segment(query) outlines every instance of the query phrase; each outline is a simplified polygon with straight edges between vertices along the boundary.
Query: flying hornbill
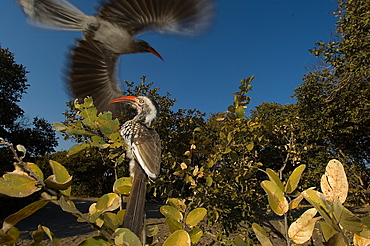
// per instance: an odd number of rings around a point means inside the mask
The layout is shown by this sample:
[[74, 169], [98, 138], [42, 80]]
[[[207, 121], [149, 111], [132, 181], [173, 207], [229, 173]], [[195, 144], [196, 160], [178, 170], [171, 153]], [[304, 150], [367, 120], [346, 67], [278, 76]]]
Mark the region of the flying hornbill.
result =
[[67, 83], [75, 97], [82, 99], [90, 95], [94, 100], [95, 106], [101, 111], [110, 110], [114, 113], [120, 110], [107, 103], [112, 99], [122, 96], [117, 77], [117, 68], [120, 55], [141, 52], [149, 52], [162, 59], [161, 55], [145, 41], [133, 39], [133, 37], [149, 31], [154, 31], [183, 34], [198, 34], [207, 27], [213, 17], [213, 0], [115, 0], [107, 1], [100, 7], [98, 15], [94, 16], [86, 15], [74, 6], [65, 0], [17, 0], [31, 22], [40, 26], [58, 29], [83, 31], [83, 40], [77, 41], [76, 47], [72, 50], [70, 70]]
[[161, 154], [161, 142], [158, 134], [154, 129], [150, 127], [154, 120], [156, 119], [158, 111], [158, 107], [156, 103], [147, 97], [143, 96], [127, 96], [113, 99], [110, 103], [122, 102], [131, 104], [137, 110], [137, 114], [133, 119], [126, 122], [121, 126], [120, 133], [127, 146], [127, 150], [126, 154], [130, 161], [129, 165], [130, 175], [133, 179], [133, 182], [126, 208], [123, 227], [128, 228], [132, 231], [143, 241], [142, 236], [144, 224], [144, 212], [147, 176], [148, 177], [153, 180], [157, 178], [160, 170]]

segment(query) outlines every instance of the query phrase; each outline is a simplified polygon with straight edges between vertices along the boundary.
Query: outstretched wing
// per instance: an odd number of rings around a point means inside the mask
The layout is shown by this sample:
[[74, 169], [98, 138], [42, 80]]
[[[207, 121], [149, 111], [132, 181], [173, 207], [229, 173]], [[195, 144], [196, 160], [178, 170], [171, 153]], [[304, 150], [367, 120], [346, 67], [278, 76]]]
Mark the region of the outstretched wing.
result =
[[93, 98], [94, 104], [97, 108], [99, 112], [110, 110], [114, 113], [119, 113], [119, 109], [123, 106], [120, 104], [109, 104], [109, 101], [115, 98], [122, 96], [116, 72], [119, 56], [104, 48], [104, 46], [88, 37], [83, 40], [79, 40], [76, 47], [72, 51], [72, 55], [70, 59], [70, 69], [67, 83], [73, 95], [80, 100], [82, 100], [89, 95]]
[[128, 30], [131, 35], [136, 35], [148, 31], [155, 31], [194, 35], [199, 33], [209, 25], [213, 16], [214, 5], [212, 0], [113, 0], [104, 4], [104, 5], [100, 10], [100, 17], [109, 21], [117, 24]]

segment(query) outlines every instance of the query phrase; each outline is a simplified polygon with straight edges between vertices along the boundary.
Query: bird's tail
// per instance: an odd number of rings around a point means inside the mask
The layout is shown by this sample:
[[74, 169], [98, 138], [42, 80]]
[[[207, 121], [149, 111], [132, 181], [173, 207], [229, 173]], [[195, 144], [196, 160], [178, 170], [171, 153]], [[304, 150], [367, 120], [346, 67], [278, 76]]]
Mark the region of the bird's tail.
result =
[[20, 6], [22, 7], [30, 22], [35, 25], [47, 28], [69, 30], [76, 30], [83, 31], [89, 28], [94, 27], [94, 25], [98, 25], [95, 17], [86, 15], [81, 11], [70, 3], [65, 0], [17, 0]]
[[143, 241], [144, 218], [145, 208], [146, 185], [147, 177], [145, 173], [140, 166], [136, 163], [135, 169], [135, 173], [131, 190], [128, 200], [126, 208], [124, 220], [123, 227], [130, 229], [133, 232]]

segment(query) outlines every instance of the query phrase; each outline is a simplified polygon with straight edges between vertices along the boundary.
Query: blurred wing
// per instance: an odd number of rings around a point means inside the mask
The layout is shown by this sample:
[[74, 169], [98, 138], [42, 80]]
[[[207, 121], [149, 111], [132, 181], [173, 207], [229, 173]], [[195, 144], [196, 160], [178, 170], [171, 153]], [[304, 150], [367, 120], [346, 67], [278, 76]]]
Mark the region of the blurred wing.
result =
[[113, 0], [106, 3], [100, 10], [100, 17], [109, 21], [117, 24], [128, 30], [131, 35], [136, 35], [148, 31], [154, 31], [193, 35], [199, 33], [209, 26], [213, 16], [214, 5], [212, 0]]
[[85, 22], [91, 21], [96, 22], [95, 17], [90, 17], [86, 15], [74, 6], [65, 0], [18, 0], [18, 4], [22, 7], [24, 12], [27, 16], [29, 20], [32, 24], [46, 28], [61, 29], [73, 30], [77, 30], [84, 31]]
[[132, 151], [136, 160], [144, 170], [145, 172], [150, 178], [155, 179], [159, 175], [161, 159], [161, 145], [160, 138], [158, 134], [154, 129], [146, 127], [140, 124], [140, 127], [138, 127], [139, 132], [135, 136], [132, 140]]
[[109, 101], [115, 98], [119, 97], [123, 94], [120, 89], [116, 72], [119, 56], [107, 50], [99, 43], [89, 38], [77, 42], [77, 47], [72, 50], [71, 62], [70, 67], [68, 85], [75, 98], [82, 100], [87, 96], [91, 96], [99, 112], [107, 111], [108, 110], [113, 112], [114, 114], [119, 113], [119, 109], [123, 106], [120, 104], [109, 104]]

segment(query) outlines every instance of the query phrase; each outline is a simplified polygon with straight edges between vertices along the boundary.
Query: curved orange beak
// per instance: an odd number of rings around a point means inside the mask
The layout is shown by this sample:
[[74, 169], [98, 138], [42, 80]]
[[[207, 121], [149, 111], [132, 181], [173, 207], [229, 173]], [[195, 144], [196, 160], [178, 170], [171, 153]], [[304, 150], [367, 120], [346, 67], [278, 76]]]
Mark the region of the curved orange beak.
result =
[[148, 52], [153, 54], [160, 58], [160, 59], [164, 61], [164, 60], [161, 56], [154, 48], [150, 47], [148, 48]]
[[109, 102], [110, 104], [120, 102], [127, 103], [131, 103], [135, 101], [136, 100], [136, 96], [123, 96], [125, 97], [120, 97], [112, 100]]

